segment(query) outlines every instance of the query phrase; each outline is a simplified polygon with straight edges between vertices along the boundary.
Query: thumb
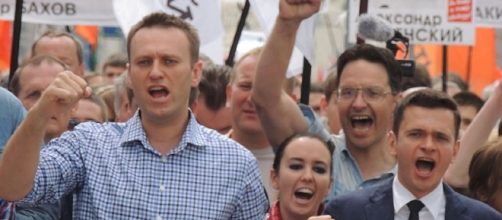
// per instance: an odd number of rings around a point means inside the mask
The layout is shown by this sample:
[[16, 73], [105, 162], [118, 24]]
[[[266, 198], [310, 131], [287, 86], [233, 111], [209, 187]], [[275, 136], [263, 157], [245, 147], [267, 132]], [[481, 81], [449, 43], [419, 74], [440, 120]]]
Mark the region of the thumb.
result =
[[87, 87], [84, 89], [83, 97], [87, 97], [91, 96], [92, 92], [92, 88], [88, 87], [90, 86], [85, 86]]

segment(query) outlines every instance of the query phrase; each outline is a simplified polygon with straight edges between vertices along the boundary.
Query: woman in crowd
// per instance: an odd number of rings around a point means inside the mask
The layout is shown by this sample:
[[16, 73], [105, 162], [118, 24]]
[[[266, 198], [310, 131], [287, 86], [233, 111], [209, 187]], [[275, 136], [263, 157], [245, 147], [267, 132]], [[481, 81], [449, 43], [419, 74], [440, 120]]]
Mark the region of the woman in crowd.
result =
[[484, 202], [491, 206], [501, 213], [502, 213], [502, 138], [498, 138], [496, 141], [488, 143], [488, 144], [476, 152], [473, 157], [469, 169], [469, 178], [470, 176], [469, 189], [470, 193], [474, 198]]
[[[267, 218], [269, 220], [279, 220], [283, 219], [294, 220], [306, 220], [321, 213], [323, 208], [322, 203], [329, 191], [332, 179], [332, 155], [334, 148], [328, 145], [318, 137], [308, 134], [302, 134], [293, 136], [285, 140], [277, 149], [271, 172], [272, 186], [279, 191], [278, 200], [273, 205]], [[331, 219], [328, 215], [321, 218], [317, 217], [314, 219]]]

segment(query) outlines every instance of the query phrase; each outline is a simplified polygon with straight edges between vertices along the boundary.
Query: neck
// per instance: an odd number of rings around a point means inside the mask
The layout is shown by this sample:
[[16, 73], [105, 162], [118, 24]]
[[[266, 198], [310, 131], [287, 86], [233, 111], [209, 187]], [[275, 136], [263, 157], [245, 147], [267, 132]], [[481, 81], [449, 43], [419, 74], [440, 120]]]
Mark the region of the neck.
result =
[[360, 170], [362, 177], [366, 180], [372, 178], [379, 177], [382, 173], [391, 169], [395, 165], [396, 161], [394, 157], [390, 153], [388, 148], [389, 148], [386, 138], [382, 138], [382, 140], [372, 145], [365, 148], [350, 147], [350, 144], [347, 145], [349, 151], [355, 160]]
[[142, 114], [141, 121], [144, 129], [148, 140], [152, 147], [156, 150], [162, 155], [169, 153], [179, 143], [188, 123], [188, 110], [182, 114], [163, 121], [155, 118], [144, 117], [146, 116]]
[[317, 210], [314, 210], [310, 213], [304, 214], [302, 215], [289, 212], [281, 205], [280, 204], [280, 209], [281, 219], [296, 220], [306, 220], [311, 217], [318, 215]]
[[264, 149], [270, 147], [270, 145], [266, 136], [263, 132], [255, 132], [251, 133], [249, 132], [245, 132], [239, 129], [233, 129], [230, 138], [236, 141], [245, 147], [250, 150], [257, 149]]

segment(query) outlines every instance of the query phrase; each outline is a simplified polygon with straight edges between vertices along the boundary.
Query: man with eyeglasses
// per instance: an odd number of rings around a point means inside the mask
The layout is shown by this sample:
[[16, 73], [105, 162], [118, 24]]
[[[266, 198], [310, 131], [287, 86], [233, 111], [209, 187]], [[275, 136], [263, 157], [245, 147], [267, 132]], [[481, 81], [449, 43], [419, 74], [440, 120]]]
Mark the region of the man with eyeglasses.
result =
[[308, 18], [319, 10], [320, 0], [303, 1], [291, 0], [281, 0], [277, 19], [273, 30], [265, 47], [259, 62], [255, 80], [255, 85], [252, 96], [268, 138], [273, 146], [277, 146], [286, 138], [296, 133], [308, 131], [324, 136], [326, 141], [335, 143], [336, 147], [333, 157], [334, 180], [329, 198], [377, 184], [393, 176], [393, 170], [395, 166], [395, 158], [388, 152], [387, 132], [391, 129], [392, 117], [392, 112], [397, 101], [400, 90], [400, 72], [398, 64], [389, 50], [368, 45], [359, 45], [347, 50], [339, 57], [337, 65], [336, 90], [337, 102], [343, 134], [335, 136], [330, 136], [315, 117], [311, 109], [305, 106], [295, 107], [295, 102], [290, 98], [277, 85], [284, 84], [286, 70], [295, 40], [296, 33], [302, 20]]

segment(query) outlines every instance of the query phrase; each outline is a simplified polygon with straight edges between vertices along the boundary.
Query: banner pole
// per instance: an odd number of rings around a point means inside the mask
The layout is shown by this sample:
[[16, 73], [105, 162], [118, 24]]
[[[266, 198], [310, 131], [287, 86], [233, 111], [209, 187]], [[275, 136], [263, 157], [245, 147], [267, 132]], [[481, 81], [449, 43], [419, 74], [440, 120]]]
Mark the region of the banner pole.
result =
[[302, 80], [301, 87], [301, 92], [300, 103], [307, 105], [309, 104], [310, 85], [311, 83], [311, 65], [308, 60], [304, 57], [303, 62]]
[[447, 91], [447, 87], [448, 75], [447, 77], [448, 65], [448, 46], [444, 45], [442, 47], [443, 54], [442, 52], [442, 91], [446, 93]]
[[245, 5], [242, 11], [239, 21], [237, 29], [232, 42], [229, 54], [226, 61], [225, 62], [226, 65], [232, 67], [234, 64], [234, 60], [237, 48], [240, 38], [241, 35], [249, 12], [250, 5], [249, 0], [246, 0]]
[[22, 10], [23, 0], [16, 0], [15, 10], [15, 14], [13, 24], [13, 33], [12, 38], [11, 55], [10, 72], [9, 76], [8, 85], [10, 85], [10, 83], [14, 75], [14, 74], [18, 67], [18, 63], [19, 49], [20, 39], [22, 20]]

